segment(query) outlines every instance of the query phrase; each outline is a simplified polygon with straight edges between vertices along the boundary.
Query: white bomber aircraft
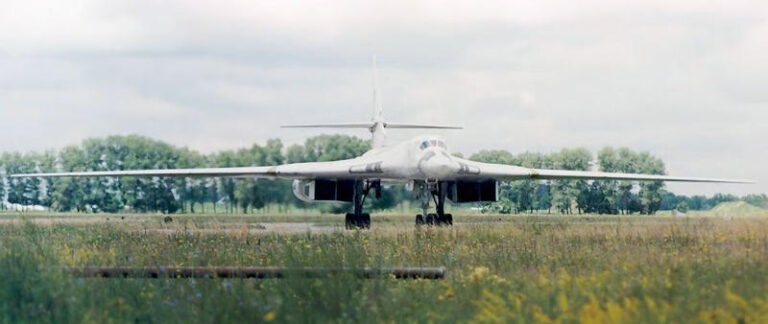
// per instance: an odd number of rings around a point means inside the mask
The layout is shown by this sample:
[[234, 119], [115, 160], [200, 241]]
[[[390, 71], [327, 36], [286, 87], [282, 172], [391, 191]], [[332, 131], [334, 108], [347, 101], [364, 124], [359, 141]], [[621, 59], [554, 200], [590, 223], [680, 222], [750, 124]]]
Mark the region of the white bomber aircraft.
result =
[[[340, 201], [353, 203], [353, 212], [346, 214], [346, 228], [370, 228], [370, 215], [363, 212], [363, 205], [372, 189], [376, 197], [380, 197], [382, 183], [411, 183], [416, 198], [421, 202], [422, 214], [416, 216], [416, 225], [453, 225], [453, 216], [445, 213], [446, 198], [455, 203], [498, 201], [498, 181], [542, 179], [546, 180], [569, 179], [733, 183], [754, 183], [750, 181], [679, 177], [670, 176], [524, 168], [518, 166], [476, 162], [450, 155], [445, 140], [439, 136], [421, 136], [393, 145], [386, 145], [386, 129], [460, 129], [460, 127], [393, 123], [385, 122], [382, 116], [382, 107], [376, 80], [376, 66], [374, 58], [374, 116], [370, 122], [335, 124], [283, 126], [294, 128], [367, 128], [372, 134], [372, 149], [359, 157], [341, 161], [300, 163], [271, 166], [215, 168], [140, 170], [19, 174], [10, 177], [37, 177], [41, 178], [60, 177], [221, 177], [293, 179], [293, 191], [296, 197], [306, 202], [323, 201]], [[435, 201], [436, 213], [429, 213], [431, 199]]]

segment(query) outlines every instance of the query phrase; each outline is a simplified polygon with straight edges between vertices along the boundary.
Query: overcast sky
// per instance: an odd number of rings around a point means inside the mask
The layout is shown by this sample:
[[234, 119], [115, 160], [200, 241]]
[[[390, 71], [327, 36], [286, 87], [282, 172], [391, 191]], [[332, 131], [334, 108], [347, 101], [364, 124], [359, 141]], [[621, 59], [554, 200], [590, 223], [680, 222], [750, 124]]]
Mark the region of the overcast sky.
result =
[[[768, 1], [721, 1], [485, 1], [450, 4], [445, 1], [387, 1], [374, 4], [357, 1], [101, 1], [3, 1], [0, 22], [0, 151], [28, 151], [62, 147], [90, 137], [114, 134], [141, 134], [205, 152], [242, 147], [276, 137], [293, 144], [323, 131], [279, 129], [278, 124], [368, 121], [372, 110], [370, 57], [377, 55], [385, 118], [390, 121], [443, 123], [464, 126], [465, 131], [442, 131], [453, 151], [467, 154], [483, 149], [549, 152], [565, 147], [583, 146], [595, 151], [604, 146], [625, 146], [662, 157], [671, 175], [758, 179], [759, 185], [671, 185], [675, 191], [685, 193], [733, 193], [768, 192]], [[419, 134], [413, 131], [389, 131], [392, 142]], [[369, 136], [363, 131], [348, 131], [350, 135]]]

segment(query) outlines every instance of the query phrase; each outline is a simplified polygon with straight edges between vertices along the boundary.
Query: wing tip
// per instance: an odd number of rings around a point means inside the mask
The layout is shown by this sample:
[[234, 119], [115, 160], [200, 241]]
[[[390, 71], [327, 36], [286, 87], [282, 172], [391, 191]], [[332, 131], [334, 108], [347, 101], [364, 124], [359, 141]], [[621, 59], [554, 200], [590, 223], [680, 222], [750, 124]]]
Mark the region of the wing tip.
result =
[[702, 182], [719, 183], [740, 184], [755, 184], [759, 183], [755, 180], [745, 179], [702, 179], [701, 183]]

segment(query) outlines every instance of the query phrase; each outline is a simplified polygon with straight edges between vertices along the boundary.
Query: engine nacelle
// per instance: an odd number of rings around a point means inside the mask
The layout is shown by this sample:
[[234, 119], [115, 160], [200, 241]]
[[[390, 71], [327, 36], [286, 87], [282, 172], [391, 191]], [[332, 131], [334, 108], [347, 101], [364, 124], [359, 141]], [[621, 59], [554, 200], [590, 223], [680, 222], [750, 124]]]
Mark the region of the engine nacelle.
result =
[[306, 202], [323, 201], [337, 201], [352, 202], [354, 198], [354, 180], [328, 179], [318, 179], [314, 180], [294, 180], [292, 187], [294, 195], [299, 199]]
[[498, 182], [494, 180], [489, 180], [485, 181], [453, 181], [448, 183], [447, 198], [456, 203], [481, 202], [494, 202], [498, 200]]

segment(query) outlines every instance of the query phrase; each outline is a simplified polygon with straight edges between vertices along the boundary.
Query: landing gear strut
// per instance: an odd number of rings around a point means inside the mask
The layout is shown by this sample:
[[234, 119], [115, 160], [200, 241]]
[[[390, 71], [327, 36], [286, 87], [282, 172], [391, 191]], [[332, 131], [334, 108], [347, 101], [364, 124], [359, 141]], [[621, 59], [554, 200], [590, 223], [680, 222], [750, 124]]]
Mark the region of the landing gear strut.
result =
[[345, 224], [347, 229], [370, 229], [371, 223], [371, 218], [369, 213], [363, 213], [363, 207], [365, 200], [372, 188], [374, 190], [374, 194], [379, 198], [381, 190], [381, 185], [379, 181], [372, 181], [364, 182], [359, 180], [354, 182], [353, 204], [354, 206], [353, 213], [347, 213], [345, 219]]
[[[443, 182], [421, 182], [416, 184], [418, 192], [417, 198], [421, 200], [422, 214], [416, 215], [415, 224], [418, 226], [422, 225], [453, 226], [453, 215], [445, 213], [445, 202], [447, 194], [447, 184]], [[435, 201], [436, 209], [436, 213], [428, 213], [431, 199]]]

